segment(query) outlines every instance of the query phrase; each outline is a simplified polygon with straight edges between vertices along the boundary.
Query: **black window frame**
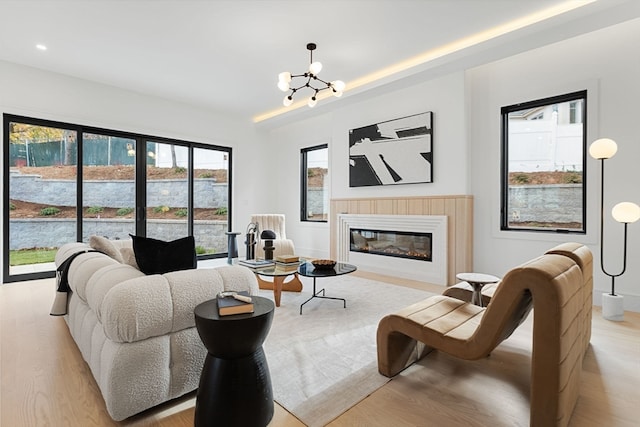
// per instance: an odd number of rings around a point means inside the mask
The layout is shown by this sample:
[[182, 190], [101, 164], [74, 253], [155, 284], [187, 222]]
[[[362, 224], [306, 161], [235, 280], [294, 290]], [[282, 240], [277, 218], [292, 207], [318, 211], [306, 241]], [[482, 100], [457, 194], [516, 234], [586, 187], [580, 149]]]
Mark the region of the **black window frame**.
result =
[[[136, 158], [146, 158], [146, 141], [184, 146], [189, 148], [189, 164], [188, 185], [189, 191], [193, 196], [193, 152], [195, 148], [210, 149], [224, 152], [228, 155], [227, 162], [227, 227], [229, 232], [233, 230], [232, 219], [232, 201], [233, 151], [232, 147], [169, 138], [113, 129], [109, 129], [19, 115], [8, 113], [3, 113], [3, 146], [4, 160], [2, 165], [4, 178], [2, 203], [4, 207], [3, 228], [3, 283], [7, 283], [55, 277], [55, 271], [47, 271], [10, 275], [9, 255], [10, 251], [9, 232], [10, 223], [9, 212], [10, 157], [9, 152], [9, 136], [10, 128], [9, 123], [16, 122], [37, 126], [61, 128], [75, 131], [77, 135], [78, 153], [78, 164], [82, 158], [82, 149], [83, 135], [89, 133], [134, 139], [136, 143]], [[80, 242], [83, 236], [82, 205], [83, 184], [82, 167], [77, 167], [77, 222], [76, 239]], [[140, 184], [146, 181], [146, 169], [136, 166], [136, 206], [146, 206], [146, 185]], [[146, 223], [146, 212], [142, 209], [137, 209], [136, 216], [136, 234], [140, 236], [146, 236], [146, 228], [142, 226]], [[193, 235], [194, 218], [193, 213], [193, 197], [189, 197], [188, 235]], [[227, 258], [227, 252], [220, 253], [197, 255], [197, 260], [204, 260], [218, 258]]]
[[[500, 231], [506, 231], [546, 233], [587, 234], [587, 115], [588, 102], [587, 89], [574, 92], [502, 107], [501, 112], [501, 182]], [[583, 100], [582, 119], [582, 216], [582, 229], [556, 228], [514, 227], [509, 225], [509, 113], [533, 108], [574, 101]]]
[[304, 222], [323, 223], [327, 223], [329, 218], [320, 220], [308, 219], [308, 200], [307, 196], [308, 192], [308, 178], [307, 173], [308, 153], [314, 151], [324, 149], [328, 149], [328, 143], [321, 144], [300, 149], [300, 165], [301, 169], [300, 182], [301, 183], [300, 190], [300, 221]]

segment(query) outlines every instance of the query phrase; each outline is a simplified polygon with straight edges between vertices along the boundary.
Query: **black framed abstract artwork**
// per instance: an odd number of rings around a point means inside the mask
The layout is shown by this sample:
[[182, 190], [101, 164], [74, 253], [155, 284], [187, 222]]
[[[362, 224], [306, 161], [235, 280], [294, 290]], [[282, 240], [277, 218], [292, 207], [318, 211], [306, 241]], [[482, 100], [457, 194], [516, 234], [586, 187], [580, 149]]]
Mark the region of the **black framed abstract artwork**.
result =
[[432, 166], [433, 158], [433, 112], [427, 112], [349, 130], [349, 187], [373, 186], [432, 182], [433, 176]]

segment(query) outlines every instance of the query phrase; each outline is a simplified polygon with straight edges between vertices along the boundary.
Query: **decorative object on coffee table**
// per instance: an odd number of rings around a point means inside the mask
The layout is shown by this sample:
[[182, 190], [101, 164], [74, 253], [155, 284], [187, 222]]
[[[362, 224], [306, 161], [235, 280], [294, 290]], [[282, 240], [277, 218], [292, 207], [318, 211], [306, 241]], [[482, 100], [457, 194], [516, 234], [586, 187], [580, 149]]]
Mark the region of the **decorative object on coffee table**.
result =
[[217, 300], [210, 300], [198, 305], [194, 310], [196, 328], [208, 352], [204, 364], [197, 393], [194, 426], [201, 427], [214, 425], [227, 426], [266, 426], [272, 419], [274, 412], [273, 394], [271, 380], [267, 362], [262, 345], [268, 334], [273, 319], [274, 305], [269, 299], [256, 296], [252, 297], [255, 308], [253, 313], [224, 316], [218, 315]]
[[256, 222], [252, 222], [248, 224], [246, 232], [246, 238], [245, 242], [246, 248], [246, 259], [249, 260], [256, 259], [256, 248], [259, 232], [259, 226]]
[[270, 230], [263, 230], [259, 237], [264, 241], [264, 245], [265, 259], [268, 260], [272, 260], [273, 258], [274, 246], [273, 242], [276, 237], [275, 231]]
[[[256, 224], [259, 230], [270, 230], [274, 232], [276, 236], [273, 240], [273, 245], [274, 249], [273, 254], [274, 257], [285, 254], [295, 254], [295, 249], [294, 242], [286, 236], [285, 214], [252, 214], [250, 220], [251, 222]], [[256, 258], [264, 258], [263, 245], [259, 241], [256, 250]]]
[[311, 261], [312, 265], [317, 269], [328, 269], [326, 270], [333, 269], [336, 265], [336, 261], [327, 259], [318, 259]]
[[315, 260], [318, 261], [332, 261], [334, 265], [329, 268], [324, 268], [331, 264], [321, 263], [319, 268], [311, 262], [303, 262], [298, 269], [298, 273], [303, 276], [313, 278], [313, 289], [312, 296], [300, 305], [300, 314], [302, 314], [302, 307], [310, 301], [315, 298], [339, 300], [343, 301], [343, 307], [346, 308], [346, 300], [343, 298], [331, 297], [325, 296], [325, 290], [324, 288], [318, 291], [316, 289], [316, 278], [337, 276], [351, 273], [357, 270], [357, 266], [344, 263], [337, 263], [331, 260]]

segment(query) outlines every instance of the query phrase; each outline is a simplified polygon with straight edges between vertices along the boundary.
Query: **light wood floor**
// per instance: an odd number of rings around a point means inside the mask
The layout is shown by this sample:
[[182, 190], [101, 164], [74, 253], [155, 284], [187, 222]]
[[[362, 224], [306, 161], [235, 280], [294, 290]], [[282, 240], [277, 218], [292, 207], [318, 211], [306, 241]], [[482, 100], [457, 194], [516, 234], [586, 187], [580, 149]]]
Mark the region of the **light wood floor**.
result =
[[[145, 412], [120, 423], [113, 422], [108, 415], [96, 384], [69, 334], [63, 319], [48, 316], [53, 296], [54, 279], [0, 285], [0, 427], [41, 426], [193, 426], [195, 393]], [[529, 418], [528, 396], [531, 342], [531, 318], [486, 359], [472, 362], [457, 360], [436, 351], [405, 371], [332, 422], [329, 426], [527, 426]], [[602, 319], [599, 307], [594, 307], [593, 333], [590, 347], [583, 367], [581, 393], [570, 424], [574, 427], [593, 426], [640, 426], [640, 313], [625, 312], [625, 322], [611, 322]], [[270, 426], [298, 427], [304, 425], [277, 404], [276, 412]], [[417, 282], [405, 282], [409, 286], [415, 286]]]

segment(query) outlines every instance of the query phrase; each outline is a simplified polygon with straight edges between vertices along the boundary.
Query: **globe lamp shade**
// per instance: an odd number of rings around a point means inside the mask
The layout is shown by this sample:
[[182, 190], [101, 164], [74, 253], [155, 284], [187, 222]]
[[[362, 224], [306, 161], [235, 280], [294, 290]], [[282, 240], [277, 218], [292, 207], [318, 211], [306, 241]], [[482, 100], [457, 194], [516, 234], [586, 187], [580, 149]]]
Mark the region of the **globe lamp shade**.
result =
[[618, 222], [623, 223], [634, 223], [640, 219], [640, 206], [634, 203], [630, 202], [622, 202], [615, 205], [612, 210], [612, 215], [614, 219]]
[[602, 138], [595, 141], [590, 145], [589, 150], [589, 154], [595, 159], [608, 159], [614, 156], [617, 151], [617, 146], [616, 142], [611, 139], [607, 138]]

